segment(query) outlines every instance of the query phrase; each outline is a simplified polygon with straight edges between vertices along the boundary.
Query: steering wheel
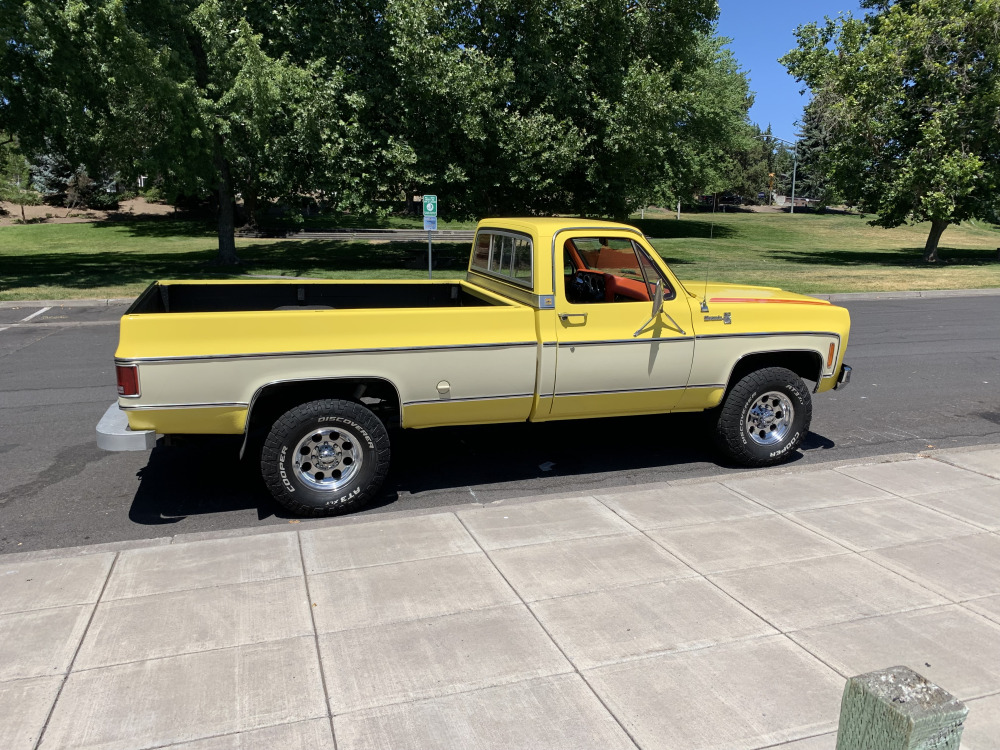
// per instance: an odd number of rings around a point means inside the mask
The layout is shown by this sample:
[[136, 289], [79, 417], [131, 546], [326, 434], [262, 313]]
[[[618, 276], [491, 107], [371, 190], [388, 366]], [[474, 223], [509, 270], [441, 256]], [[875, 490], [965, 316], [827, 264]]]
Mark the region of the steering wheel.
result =
[[578, 270], [574, 274], [570, 281], [570, 287], [573, 291], [574, 301], [585, 302], [594, 302], [605, 301], [605, 289], [604, 274]]

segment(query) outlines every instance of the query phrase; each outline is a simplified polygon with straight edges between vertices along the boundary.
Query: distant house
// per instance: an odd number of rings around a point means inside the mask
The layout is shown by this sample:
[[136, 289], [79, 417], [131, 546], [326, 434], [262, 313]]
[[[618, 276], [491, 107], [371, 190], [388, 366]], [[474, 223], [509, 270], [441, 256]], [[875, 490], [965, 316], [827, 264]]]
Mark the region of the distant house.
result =
[[[817, 205], [818, 201], [814, 199], [796, 196], [794, 205], [797, 207], [807, 207]], [[791, 201], [790, 196], [780, 195], [774, 195], [773, 198], [774, 205], [779, 206], [791, 206]]]

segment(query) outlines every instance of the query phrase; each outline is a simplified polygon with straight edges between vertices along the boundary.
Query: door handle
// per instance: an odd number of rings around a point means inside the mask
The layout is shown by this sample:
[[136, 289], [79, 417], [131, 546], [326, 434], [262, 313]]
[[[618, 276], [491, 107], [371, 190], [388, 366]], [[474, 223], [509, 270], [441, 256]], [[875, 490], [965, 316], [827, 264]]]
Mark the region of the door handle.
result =
[[565, 322], [572, 318], [582, 318], [585, 323], [589, 314], [585, 313], [560, 313], [558, 317]]

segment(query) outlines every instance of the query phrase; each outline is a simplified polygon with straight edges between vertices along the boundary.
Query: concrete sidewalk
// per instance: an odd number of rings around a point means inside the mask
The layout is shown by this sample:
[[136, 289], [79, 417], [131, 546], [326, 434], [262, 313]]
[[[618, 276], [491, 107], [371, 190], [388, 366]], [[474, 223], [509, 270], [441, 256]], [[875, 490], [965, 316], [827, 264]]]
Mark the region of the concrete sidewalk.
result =
[[307, 521], [269, 533], [241, 533], [0, 556], [0, 748], [183, 748], [187, 750], [279, 750], [583, 748], [832, 750], [845, 677], [898, 664], [909, 666], [967, 702], [970, 710], [962, 750], [1000, 748], [1000, 446], [898, 457], [881, 463], [777, 468], [723, 480], [685, 481], [589, 496], [555, 497], [430, 513]]

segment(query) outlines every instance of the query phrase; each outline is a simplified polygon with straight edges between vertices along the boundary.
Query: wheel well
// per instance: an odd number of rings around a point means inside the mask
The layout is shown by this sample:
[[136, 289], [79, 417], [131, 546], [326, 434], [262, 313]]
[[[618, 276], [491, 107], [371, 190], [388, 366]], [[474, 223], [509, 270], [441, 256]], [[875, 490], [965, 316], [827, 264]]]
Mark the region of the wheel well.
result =
[[258, 391], [251, 403], [246, 430], [247, 437], [267, 431], [278, 417], [295, 406], [319, 399], [344, 399], [362, 404], [372, 411], [389, 428], [400, 425], [401, 405], [400, 397], [393, 383], [379, 378], [350, 378], [342, 379], [332, 378], [283, 382], [267, 385]]
[[746, 375], [757, 370], [769, 367], [782, 367], [796, 373], [801, 378], [815, 382], [821, 373], [822, 365], [822, 356], [817, 352], [809, 350], [801, 351], [780, 351], [759, 353], [748, 355], [740, 359], [733, 368], [726, 386], [726, 393], [741, 379]]

